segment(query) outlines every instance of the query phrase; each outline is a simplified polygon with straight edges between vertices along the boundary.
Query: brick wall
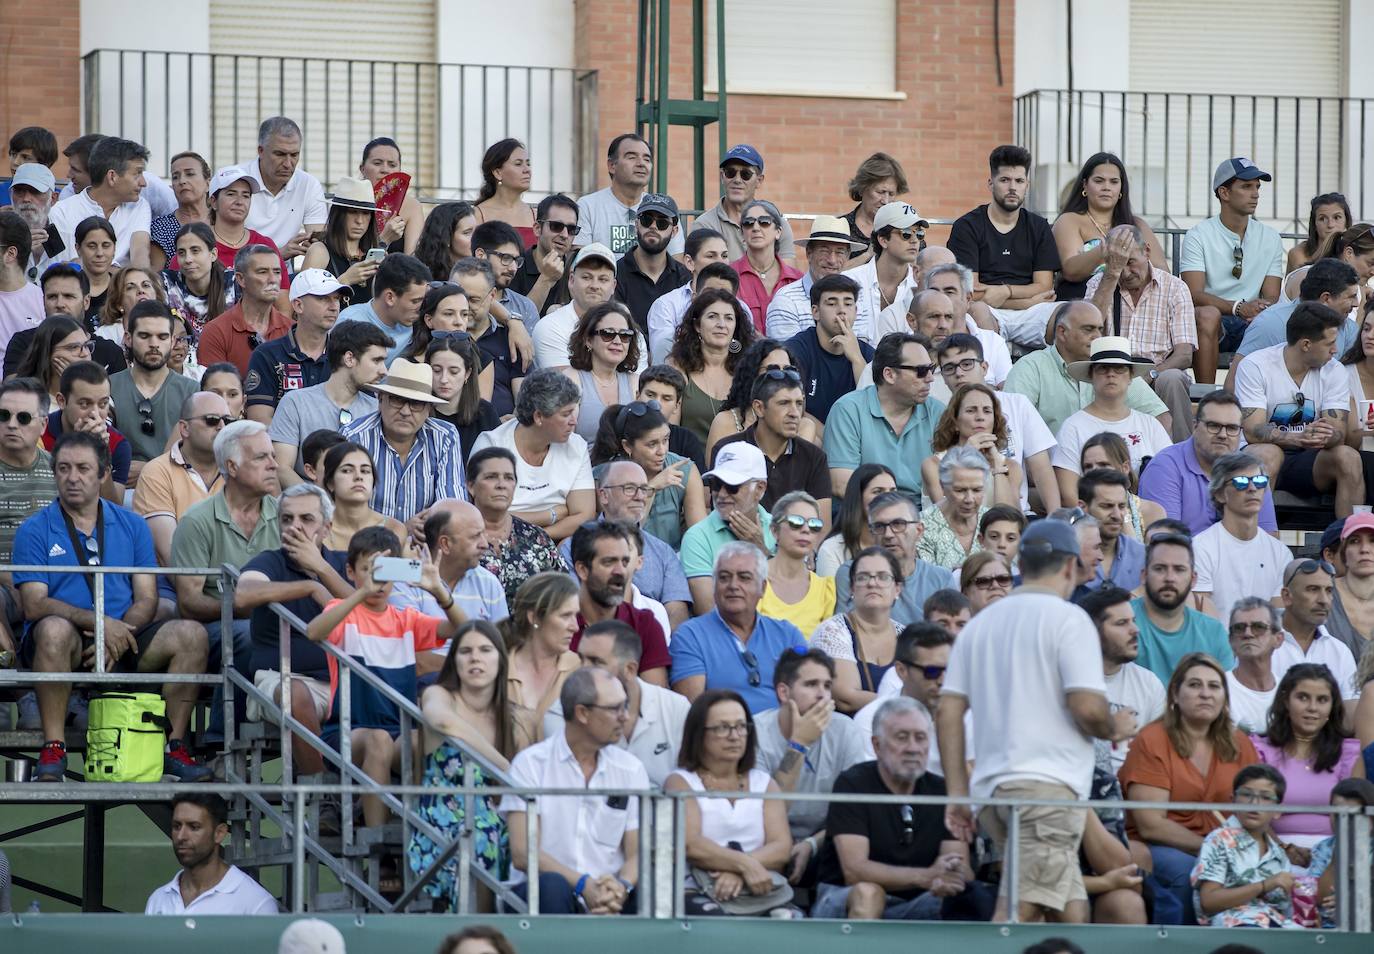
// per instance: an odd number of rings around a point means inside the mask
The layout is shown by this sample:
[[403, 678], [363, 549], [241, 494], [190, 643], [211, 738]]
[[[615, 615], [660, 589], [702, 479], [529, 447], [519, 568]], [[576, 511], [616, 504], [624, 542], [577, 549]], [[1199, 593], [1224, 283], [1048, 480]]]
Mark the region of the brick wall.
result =
[[[1012, 71], [1014, 0], [1001, 2], [1002, 86], [997, 86], [991, 0], [904, 0], [898, 3], [896, 83], [905, 101], [778, 96], [732, 95], [728, 103], [728, 130], [730, 142], [750, 141], [765, 157], [767, 179], [761, 193], [787, 212], [845, 212], [854, 206], [844, 189], [859, 162], [876, 150], [888, 151], [902, 162], [912, 186], [906, 198], [928, 217], [953, 217], [986, 200], [986, 156], [993, 146], [1011, 140], [1013, 121]], [[576, 0], [576, 65], [599, 71], [599, 118], [602, 147], [616, 134], [633, 128], [638, 8], [637, 0]], [[690, 95], [691, 41], [690, 3], [675, 3], [672, 24], [673, 96]], [[670, 135], [670, 189], [683, 208], [692, 203], [691, 132], [678, 126]], [[802, 71], [824, 68], [824, 64], [786, 62], [786, 68]], [[718, 133], [708, 126], [707, 151], [713, 155]], [[714, 167], [707, 178], [708, 197], [715, 194]], [[599, 185], [605, 186], [604, 161], [598, 161]], [[931, 237], [941, 242], [946, 231], [936, 228]]]
[[[61, 148], [80, 134], [81, 68], [79, 56], [80, 32], [80, 3], [72, 2], [41, 9], [20, 2], [0, 2], [0, 61], [3, 65], [4, 82], [0, 84], [0, 132], [6, 144], [14, 130], [31, 125], [43, 126], [55, 132], [59, 147], [59, 156], [54, 173], [65, 178], [66, 161], [60, 154]], [[5, 163], [2, 169], [7, 176], [9, 166]]]

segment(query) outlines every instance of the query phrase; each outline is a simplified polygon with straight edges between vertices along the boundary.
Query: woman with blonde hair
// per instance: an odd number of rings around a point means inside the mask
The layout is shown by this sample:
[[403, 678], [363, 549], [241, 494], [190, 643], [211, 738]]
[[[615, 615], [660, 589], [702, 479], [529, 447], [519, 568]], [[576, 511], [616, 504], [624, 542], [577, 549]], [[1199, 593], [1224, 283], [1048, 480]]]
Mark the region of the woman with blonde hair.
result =
[[565, 572], [543, 572], [531, 577], [519, 586], [511, 603], [509, 617], [498, 624], [510, 650], [507, 689], [511, 706], [522, 723], [529, 726], [536, 742], [541, 736], [544, 715], [557, 698], [567, 676], [581, 665], [578, 655], [569, 648], [577, 629], [579, 585]]
[[787, 492], [773, 505], [771, 527], [778, 548], [768, 563], [768, 574], [764, 593], [757, 610], [764, 616], [792, 622], [808, 640], [818, 625], [834, 613], [836, 599], [835, 578], [818, 576], [807, 564], [814, 555], [825, 526], [817, 500], [803, 490]]

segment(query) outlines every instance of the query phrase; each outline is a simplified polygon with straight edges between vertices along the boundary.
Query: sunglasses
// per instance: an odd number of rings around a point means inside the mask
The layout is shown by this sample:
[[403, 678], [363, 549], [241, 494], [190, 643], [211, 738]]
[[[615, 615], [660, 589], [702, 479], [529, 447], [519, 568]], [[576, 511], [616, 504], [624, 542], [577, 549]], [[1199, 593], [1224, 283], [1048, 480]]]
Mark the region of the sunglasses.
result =
[[153, 409], [151, 400], [145, 399], [138, 404], [136, 409], [141, 418], [140, 425], [140, 429], [143, 434], [149, 436], [154, 435], [156, 427], [153, 418]]
[[824, 527], [824, 521], [817, 517], [807, 518], [794, 514], [781, 518], [780, 523], [785, 525], [795, 530], [808, 529], [814, 532], [820, 532]]
[[904, 804], [900, 806], [900, 814], [902, 825], [901, 845], [906, 846], [910, 846], [914, 841], [915, 832], [914, 817], [914, 811], [912, 806], [908, 804]]
[[629, 415], [642, 417], [651, 412], [661, 412], [661, 406], [657, 400], [648, 401], [633, 401], [623, 406], [617, 415], [616, 424], [617, 431], [623, 431], [624, 425]]
[[894, 229], [893, 231], [904, 241], [911, 241], [918, 238], [923, 238], [924, 232], [918, 229]]
[[350, 409], [340, 409], [338, 417], [338, 422], [341, 427], [350, 424], [354, 418], [353, 414]]
[[933, 377], [937, 369], [937, 365], [933, 364], [921, 364], [917, 365], [901, 364], [891, 365], [894, 369], [911, 371], [920, 378]]
[[753, 653], [747, 649], [741, 651], [741, 658], [747, 670], [747, 680], [750, 687], [757, 687], [761, 685], [762, 679], [757, 659]]
[[202, 421], [208, 426], [212, 428], [217, 428], [228, 425], [234, 421], [235, 419], [229, 415], [220, 415], [209, 414], [196, 416], [193, 420], [198, 420]]
[[87, 537], [84, 542], [84, 547], [86, 551], [86, 564], [89, 566], [97, 566], [101, 565], [99, 543], [95, 537]]
[[995, 586], [1005, 589], [1011, 585], [1012, 581], [1011, 575], [1007, 574], [996, 574], [998, 575], [974, 577], [971, 581], [973, 586], [981, 590], [989, 589]]
[[638, 215], [638, 221], [639, 225], [645, 228], [652, 228], [661, 231], [666, 231], [672, 228], [677, 220], [663, 215], [649, 212], [645, 212]]
[[727, 492], [731, 495], [737, 495], [745, 485], [743, 484], [729, 484], [718, 478], [713, 477], [707, 479], [707, 489], [714, 493], [719, 492]]
[[771, 227], [775, 225], [774, 219], [768, 215], [742, 217], [740, 224], [742, 229], [747, 229], [756, 226], [763, 228]]
[[16, 421], [19, 427], [28, 427], [33, 421], [36, 416], [27, 411], [13, 412], [7, 409], [0, 409], [0, 424], [7, 424], [12, 420]]
[[749, 167], [732, 166], [728, 166], [721, 169], [721, 174], [728, 180], [739, 179], [746, 182], [751, 180], [755, 174], [755, 170]]
[[1272, 632], [1273, 628], [1269, 624], [1262, 622], [1246, 622], [1243, 621], [1232, 623], [1229, 628], [1229, 632], [1233, 635], [1240, 636], [1246, 635], [1247, 630], [1259, 635], [1263, 635]]
[[259, 336], [256, 332], [250, 332], [248, 336], [248, 340], [251, 350], [256, 350], [262, 342]]
[[473, 338], [467, 331], [457, 330], [435, 330], [431, 332], [431, 340], [441, 341], [446, 340], [467, 341]]
[[1232, 487], [1239, 491], [1244, 491], [1253, 487], [1255, 490], [1262, 490], [1268, 486], [1270, 481], [1268, 476], [1262, 474], [1253, 476], [1235, 476], [1230, 479], [1230, 483]]
[[800, 373], [794, 368], [771, 368], [763, 372], [759, 377], [769, 380], [780, 381], [789, 381], [795, 383], [800, 383], [801, 379]]
[[554, 234], [560, 234], [564, 233], [574, 237], [578, 235], [582, 230], [580, 226], [576, 224], [570, 224], [552, 220], [538, 220], [538, 223]]
[[1233, 256], [1234, 264], [1231, 273], [1232, 277], [1238, 279], [1242, 277], [1243, 267], [1244, 249], [1240, 246], [1236, 246], [1233, 251]]
[[595, 330], [594, 334], [607, 344], [617, 340], [625, 344], [634, 340], [635, 334], [634, 330], [624, 329], [611, 329], [604, 328]]
[[1332, 578], [1336, 575], [1334, 565], [1324, 560], [1308, 559], [1297, 564], [1284, 574], [1284, 586], [1288, 586], [1297, 575], [1306, 575], [1322, 571]]

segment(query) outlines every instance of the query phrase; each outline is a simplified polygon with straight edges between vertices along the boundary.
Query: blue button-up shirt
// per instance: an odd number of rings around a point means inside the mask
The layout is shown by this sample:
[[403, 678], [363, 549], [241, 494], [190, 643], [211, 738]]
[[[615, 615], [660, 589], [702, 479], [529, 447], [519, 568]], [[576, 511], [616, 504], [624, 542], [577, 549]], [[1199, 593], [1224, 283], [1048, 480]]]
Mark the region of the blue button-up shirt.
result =
[[461, 442], [457, 429], [447, 422], [429, 418], [419, 432], [404, 462], [383, 436], [380, 410], [345, 426], [342, 435], [366, 448], [373, 457], [375, 471], [373, 509], [404, 523], [417, 513], [446, 498], [466, 499]]
[[1117, 537], [1116, 551], [1112, 564], [1110, 575], [1104, 575], [1103, 570], [1104, 563], [1098, 566], [1094, 580], [1087, 585], [1091, 589], [1096, 589], [1108, 583], [1131, 592], [1140, 587], [1146, 563], [1146, 548], [1141, 542], [1124, 534]]

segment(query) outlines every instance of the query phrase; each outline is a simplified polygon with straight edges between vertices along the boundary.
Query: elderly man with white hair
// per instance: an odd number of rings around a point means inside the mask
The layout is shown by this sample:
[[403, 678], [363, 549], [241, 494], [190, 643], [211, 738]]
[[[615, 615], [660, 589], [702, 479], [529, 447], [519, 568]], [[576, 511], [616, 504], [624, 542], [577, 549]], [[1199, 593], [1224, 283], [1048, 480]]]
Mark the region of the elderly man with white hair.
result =
[[51, 170], [39, 163], [23, 163], [15, 172], [10, 185], [11, 209], [22, 218], [31, 229], [31, 249], [26, 271], [27, 282], [36, 284], [48, 265], [61, 256], [66, 245], [56, 229], [49, 229], [49, 212], [56, 198], [54, 192], [55, 180]]
[[761, 616], [757, 610], [767, 582], [768, 556], [751, 542], [735, 541], [723, 544], [715, 554], [712, 580], [715, 596], [714, 608], [677, 629], [669, 647], [672, 659], [672, 689], [693, 700], [705, 690], [730, 689], [740, 693], [753, 714], [777, 707], [773, 675], [778, 660], [787, 648], [806, 653], [806, 639], [793, 623]]
[[[188, 509], [179, 521], [172, 538], [171, 565], [179, 567], [218, 567], [225, 563], [242, 568], [257, 554], [282, 546], [276, 496], [279, 491], [276, 460], [265, 424], [244, 420], [227, 425], [213, 442], [215, 460], [223, 479], [220, 491]], [[203, 622], [210, 636], [210, 668], [218, 667], [221, 637], [221, 600], [219, 575], [174, 577], [180, 617]], [[247, 608], [236, 609], [232, 637], [235, 668], [249, 672], [252, 646]], [[213, 711], [222, 719], [222, 707]]]

